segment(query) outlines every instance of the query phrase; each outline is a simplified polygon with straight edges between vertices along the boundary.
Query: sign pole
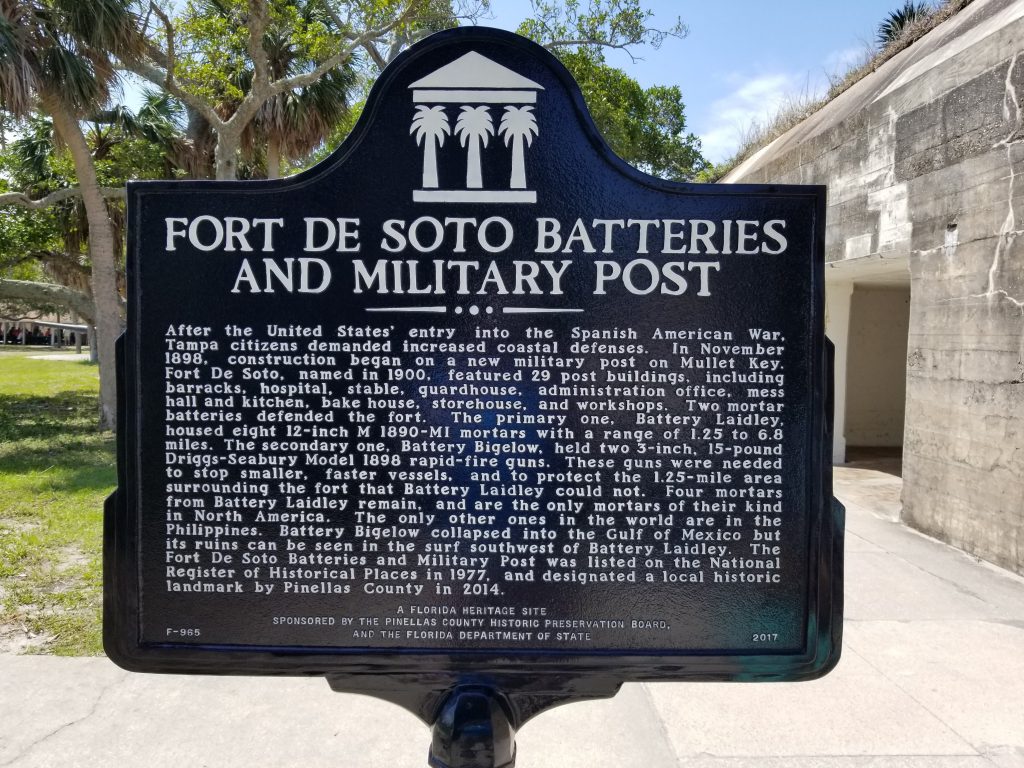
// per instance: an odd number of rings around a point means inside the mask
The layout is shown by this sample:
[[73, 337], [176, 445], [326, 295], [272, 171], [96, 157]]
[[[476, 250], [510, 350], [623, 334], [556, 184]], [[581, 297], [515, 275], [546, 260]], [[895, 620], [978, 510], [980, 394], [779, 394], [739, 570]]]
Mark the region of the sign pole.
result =
[[428, 762], [432, 768], [515, 768], [515, 731], [511, 721], [510, 708], [501, 693], [491, 688], [472, 686], [461, 686], [453, 690], [444, 703], [432, 729], [432, 739]]

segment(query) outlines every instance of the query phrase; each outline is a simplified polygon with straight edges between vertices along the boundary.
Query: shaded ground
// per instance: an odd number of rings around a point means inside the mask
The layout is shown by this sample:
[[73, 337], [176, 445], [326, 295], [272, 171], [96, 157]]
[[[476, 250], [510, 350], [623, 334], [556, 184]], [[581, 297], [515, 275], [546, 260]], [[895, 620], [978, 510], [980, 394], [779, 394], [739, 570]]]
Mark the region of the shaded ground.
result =
[[898, 477], [902, 477], [902, 447], [858, 447], [848, 446], [846, 450], [846, 462], [844, 466], [865, 469], [877, 470]]

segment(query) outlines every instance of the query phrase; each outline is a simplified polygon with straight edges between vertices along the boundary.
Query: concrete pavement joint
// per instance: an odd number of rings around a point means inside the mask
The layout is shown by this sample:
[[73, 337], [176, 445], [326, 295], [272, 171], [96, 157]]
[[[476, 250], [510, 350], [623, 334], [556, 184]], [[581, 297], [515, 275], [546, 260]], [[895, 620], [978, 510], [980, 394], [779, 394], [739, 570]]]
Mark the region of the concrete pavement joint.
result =
[[[1020, 620], [993, 618], [920, 618], [911, 619], [891, 618], [854, 618], [844, 617], [844, 624], [858, 624], [887, 623], [904, 625], [915, 624], [986, 624], [1024, 629], [1024, 620]], [[847, 640], [844, 636], [844, 650], [847, 646]]]
[[996, 745], [988, 745], [981, 752], [981, 756], [986, 760], [999, 768], [1005, 768], [1005, 764], [997, 759], [1008, 756], [1015, 757], [1019, 757], [1024, 764], [1024, 749], [1012, 746]]
[[[888, 555], [916, 569], [937, 579], [950, 586], [963, 595], [977, 600], [986, 606], [993, 607], [984, 597], [939, 573], [924, 567], [914, 562], [886, 547], [886, 545], [878, 542], [871, 542], [881, 550], [881, 554]], [[892, 522], [893, 525], [897, 526], [903, 531], [907, 531], [931, 543], [936, 544], [945, 549], [951, 554], [967, 557], [966, 554], [948, 544], [898, 522]]]
[[642, 683], [640, 686], [647, 701], [653, 711], [657, 713], [658, 728], [669, 752], [673, 757], [675, 764], [678, 768], [682, 768], [683, 765], [681, 756], [677, 752], [670, 736], [667, 725], [651, 694], [648, 683]]
[[122, 670], [117, 678], [102, 687], [89, 709], [85, 714], [73, 720], [62, 724], [51, 731], [35, 739], [17, 754], [0, 764], [0, 768], [10, 765], [16, 761], [29, 755], [32, 751], [60, 733], [93, 717], [97, 712], [103, 699], [111, 690], [124, 682], [130, 673]]
[[994, 564], [939, 539], [929, 535], [900, 521], [895, 521], [901, 530], [925, 540], [939, 545], [950, 553], [959, 557], [964, 558], [973, 566], [980, 566], [989, 570], [992, 574], [996, 574], [1014, 581], [1020, 586], [1024, 587], [1024, 576]]
[[949, 756], [984, 757], [979, 749], [973, 744], [961, 733], [918, 698], [895, 678], [891, 677], [864, 655], [859, 653], [847, 644], [843, 652], [849, 651], [858, 657], [868, 666], [876, 672], [885, 680], [894, 686], [914, 702], [937, 722], [941, 724], [963, 742], [972, 752]]
[[787, 761], [792, 764], [798, 762], [813, 765], [808, 761], [845, 761], [869, 764], [891, 759], [924, 760], [932, 761], [946, 759], [979, 759], [991, 762], [991, 758], [987, 755], [974, 752], [942, 754], [892, 753], [864, 755], [852, 754], [841, 755], [829, 754], [789, 754], [767, 755], [754, 754], [734, 755], [714, 755], [702, 752], [685, 758], [678, 764], [681, 768], [706, 760], [714, 760], [719, 762], [747, 760], [770, 761], [774, 760]]

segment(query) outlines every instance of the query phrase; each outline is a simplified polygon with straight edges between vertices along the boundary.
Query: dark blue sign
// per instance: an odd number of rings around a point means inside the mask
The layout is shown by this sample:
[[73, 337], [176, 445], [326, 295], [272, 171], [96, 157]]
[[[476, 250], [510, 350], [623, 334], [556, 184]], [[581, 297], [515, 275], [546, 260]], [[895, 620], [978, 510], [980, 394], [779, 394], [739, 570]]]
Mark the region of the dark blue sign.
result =
[[831, 500], [831, 375], [823, 331], [824, 188], [680, 185], [644, 175], [615, 157], [599, 136], [571, 77], [543, 48], [508, 33], [470, 27], [433, 36], [396, 60], [381, 76], [350, 139], [319, 167], [280, 182], [134, 182], [129, 188], [129, 322], [122, 349], [121, 481], [108, 513], [106, 639], [109, 656], [126, 668], [144, 671], [329, 674], [358, 690], [386, 684], [358, 682], [362, 673], [428, 679], [439, 690], [464, 680], [554, 679], [804, 679], [825, 673], [839, 657], [841, 625], [841, 515]]

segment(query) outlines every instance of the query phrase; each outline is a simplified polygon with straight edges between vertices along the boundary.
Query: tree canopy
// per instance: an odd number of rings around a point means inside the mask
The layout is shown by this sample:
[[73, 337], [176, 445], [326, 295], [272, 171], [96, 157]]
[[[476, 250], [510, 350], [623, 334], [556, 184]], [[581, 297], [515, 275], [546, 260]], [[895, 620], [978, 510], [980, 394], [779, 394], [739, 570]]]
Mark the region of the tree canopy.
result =
[[601, 51], [582, 49], [558, 52], [558, 56], [579, 84], [589, 110], [603, 136], [615, 152], [627, 162], [655, 176], [680, 181], [691, 181], [707, 165], [701, 153], [699, 139], [686, 131], [685, 109], [678, 86], [655, 86], [645, 89], [624, 71], [607, 64]]
[[[433, 32], [484, 19], [490, 0], [54, 0], [0, 0], [0, 205], [7, 214], [0, 228], [0, 302], [73, 307], [98, 328], [102, 423], [114, 425], [114, 341], [123, 326], [123, 183], [131, 178], [212, 178], [273, 177], [318, 160], [351, 130], [372, 80], [405, 48]], [[643, 87], [626, 72], [607, 63], [606, 50], [634, 52], [687, 32], [678, 19], [660, 28], [640, 0], [533, 0], [532, 14], [519, 30], [554, 52], [577, 79], [599, 129], [619, 156], [651, 174], [688, 181], [705, 166], [696, 137], [686, 133], [684, 105], [678, 87]], [[451, 140], [465, 142], [472, 152], [491, 140], [509, 144], [515, 158], [533, 138], [532, 115], [524, 112], [490, 127], [469, 113], [451, 128]], [[148, 84], [138, 111], [126, 110], [119, 77], [128, 73]], [[436, 142], [436, 128], [424, 123], [424, 137]]]
[[679, 181], [692, 181], [707, 165], [700, 151], [699, 138], [686, 132], [685, 107], [678, 86], [654, 86], [646, 89], [625, 71], [607, 63], [605, 51], [622, 50], [635, 60], [635, 51], [642, 46], [657, 48], [669, 37], [684, 38], [688, 30], [679, 18], [664, 27], [655, 26], [652, 12], [642, 6], [638, 0], [610, 0], [605, 3], [581, 4], [580, 0], [533, 0], [533, 14], [518, 27], [518, 33], [546, 47], [559, 58], [579, 84], [589, 110], [598, 128], [613, 150], [627, 162], [653, 175]]

